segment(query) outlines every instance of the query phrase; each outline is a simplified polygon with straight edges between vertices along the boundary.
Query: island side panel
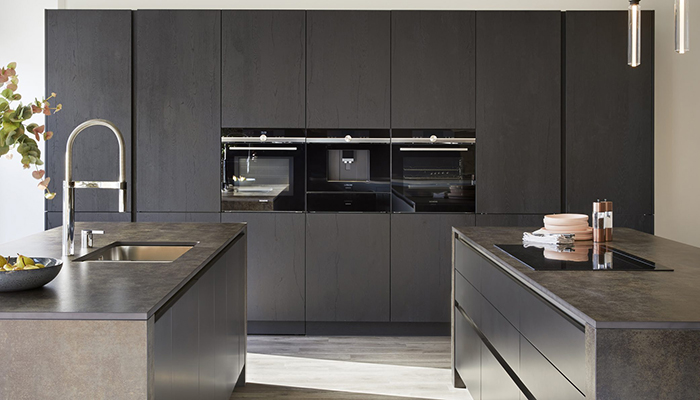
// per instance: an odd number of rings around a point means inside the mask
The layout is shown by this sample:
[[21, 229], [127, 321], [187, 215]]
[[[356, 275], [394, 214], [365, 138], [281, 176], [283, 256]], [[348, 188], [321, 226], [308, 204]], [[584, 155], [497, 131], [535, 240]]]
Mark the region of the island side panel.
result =
[[148, 321], [117, 321], [51, 320], [0, 320], [0, 356], [3, 372], [0, 376], [0, 399], [88, 399], [111, 398], [148, 399], [149, 362], [148, 351]]
[[700, 390], [700, 362], [700, 330], [667, 329], [596, 329], [596, 374], [595, 378], [597, 399], [696, 399]]

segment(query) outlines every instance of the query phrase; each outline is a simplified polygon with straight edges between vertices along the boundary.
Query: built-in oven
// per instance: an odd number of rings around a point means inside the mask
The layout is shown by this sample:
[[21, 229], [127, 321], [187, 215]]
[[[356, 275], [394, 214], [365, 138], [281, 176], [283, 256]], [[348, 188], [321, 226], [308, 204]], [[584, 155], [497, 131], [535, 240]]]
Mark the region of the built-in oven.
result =
[[354, 212], [389, 212], [391, 205], [390, 164], [390, 145], [389, 130], [307, 130], [307, 211], [312, 212], [332, 211], [337, 212], [349, 211]]
[[222, 182], [221, 197], [222, 211], [305, 211], [305, 144], [304, 129], [242, 129], [224, 128], [222, 132]]
[[394, 130], [392, 137], [392, 208], [394, 212], [475, 212], [476, 175], [475, 170], [475, 149], [476, 141], [474, 131], [466, 130]]

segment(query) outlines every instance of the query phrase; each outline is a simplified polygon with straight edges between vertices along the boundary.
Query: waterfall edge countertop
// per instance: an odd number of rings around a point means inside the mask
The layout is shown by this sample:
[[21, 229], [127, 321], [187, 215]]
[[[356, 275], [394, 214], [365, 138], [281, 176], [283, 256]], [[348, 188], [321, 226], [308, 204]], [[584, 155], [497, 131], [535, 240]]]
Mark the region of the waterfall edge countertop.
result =
[[[76, 224], [76, 255], [63, 258], [63, 268], [54, 280], [42, 288], [24, 291], [0, 293], [0, 319], [147, 320], [216, 257], [222, 251], [239, 236], [245, 233], [246, 225], [242, 223], [127, 223], [88, 222]], [[173, 262], [79, 262], [71, 261], [115, 242], [197, 242], [195, 246]], [[0, 255], [14, 255], [18, 253], [32, 257], [50, 257], [61, 259], [61, 226], [8, 243], [0, 244]], [[84, 249], [80, 247], [79, 233], [82, 229], [105, 230], [105, 235], [94, 235], [94, 248]]]
[[476, 250], [495, 263], [522, 283], [538, 292], [549, 301], [571, 316], [598, 328], [653, 329], [700, 329], [700, 248], [626, 228], [614, 228], [614, 241], [605, 244], [611, 247], [646, 259], [670, 268], [675, 271], [533, 271], [494, 245], [499, 244], [522, 244], [522, 232], [538, 229], [519, 227], [456, 227], [452, 229]]

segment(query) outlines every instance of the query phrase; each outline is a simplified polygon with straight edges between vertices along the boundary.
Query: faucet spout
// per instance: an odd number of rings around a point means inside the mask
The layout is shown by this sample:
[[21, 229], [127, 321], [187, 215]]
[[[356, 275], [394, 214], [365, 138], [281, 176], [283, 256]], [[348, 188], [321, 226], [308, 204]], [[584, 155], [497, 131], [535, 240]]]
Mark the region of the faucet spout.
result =
[[[119, 212], [125, 212], [127, 199], [126, 188], [126, 158], [124, 140], [122, 135], [118, 128], [112, 123], [103, 119], [93, 119], [82, 123], [75, 128], [69, 136], [66, 147], [65, 160], [65, 178], [63, 186], [63, 256], [74, 255], [75, 205], [75, 188], [114, 189], [119, 189]], [[91, 126], [104, 126], [110, 129], [114, 134], [118, 142], [119, 148], [119, 181], [73, 181], [72, 176], [72, 155], [74, 142], [79, 133]]]

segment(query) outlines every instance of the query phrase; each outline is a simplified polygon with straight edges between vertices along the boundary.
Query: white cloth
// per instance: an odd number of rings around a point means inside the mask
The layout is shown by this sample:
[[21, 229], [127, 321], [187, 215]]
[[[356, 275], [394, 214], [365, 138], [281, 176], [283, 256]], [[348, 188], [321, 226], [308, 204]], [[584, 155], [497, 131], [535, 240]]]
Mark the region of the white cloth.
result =
[[569, 235], [561, 234], [546, 234], [539, 231], [532, 232], [534, 233], [526, 232], [523, 233], [523, 242], [526, 243], [551, 244], [555, 245], [568, 244], [573, 244], [574, 240], [573, 236]]

